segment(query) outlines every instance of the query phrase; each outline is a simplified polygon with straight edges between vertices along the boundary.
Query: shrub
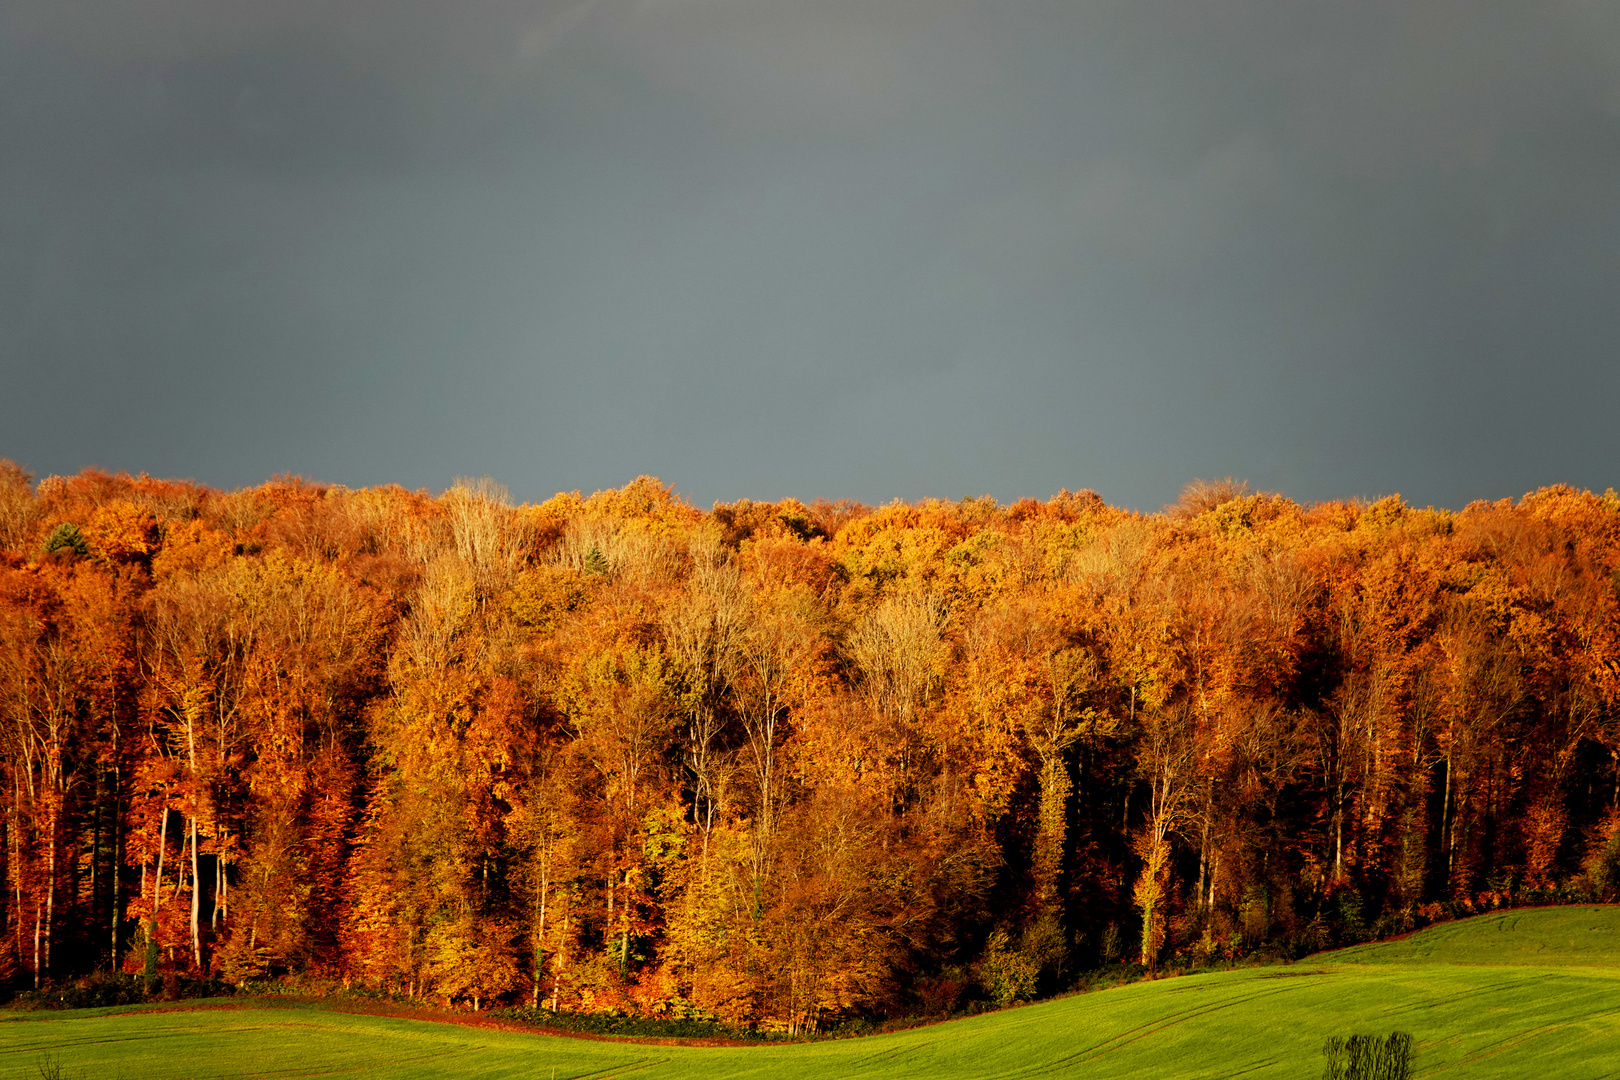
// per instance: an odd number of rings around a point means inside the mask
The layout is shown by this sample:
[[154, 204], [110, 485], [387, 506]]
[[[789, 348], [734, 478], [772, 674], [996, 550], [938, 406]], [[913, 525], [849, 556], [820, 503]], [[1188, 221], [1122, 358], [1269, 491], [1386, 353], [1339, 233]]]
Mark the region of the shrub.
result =
[[700, 1018], [656, 1018], [627, 1016], [614, 1013], [565, 1013], [525, 1007], [491, 1009], [488, 1015], [494, 1018], [510, 1019], [557, 1031], [599, 1035], [674, 1038], [721, 1038], [753, 1041], [762, 1039], [762, 1034], [753, 1029], [740, 1028]]
[[1120, 960], [1124, 952], [1124, 947], [1119, 927], [1116, 922], [1110, 922], [1103, 933], [1099, 948], [1099, 960], [1105, 966], [1114, 964]]
[[64, 521], [56, 526], [45, 541], [44, 550], [47, 554], [52, 554], [60, 550], [67, 549], [82, 557], [88, 554], [88, 547], [77, 525]]
[[152, 1001], [171, 1001], [232, 995], [234, 987], [212, 979], [198, 979], [176, 974], [165, 975], [160, 982], [149, 983], [141, 974], [93, 974], [62, 986], [20, 992], [13, 1003], [17, 1009], [32, 1010], [93, 1008], [134, 1004]]
[[23, 1009], [70, 1009], [103, 1007], [139, 1003], [147, 1000], [143, 981], [137, 976], [114, 974], [91, 976], [60, 987], [21, 991], [15, 1001], [16, 1007]]
[[1324, 1065], [1323, 1080], [1407, 1080], [1411, 1077], [1412, 1037], [1408, 1033], [1394, 1032], [1385, 1037], [1370, 1035], [1357, 1035], [1329, 1038], [1323, 1046]]
[[998, 929], [991, 934], [979, 963], [979, 975], [982, 986], [991, 1000], [1002, 1006], [1034, 997], [1041, 966], [1040, 959], [1014, 945], [1006, 931]]

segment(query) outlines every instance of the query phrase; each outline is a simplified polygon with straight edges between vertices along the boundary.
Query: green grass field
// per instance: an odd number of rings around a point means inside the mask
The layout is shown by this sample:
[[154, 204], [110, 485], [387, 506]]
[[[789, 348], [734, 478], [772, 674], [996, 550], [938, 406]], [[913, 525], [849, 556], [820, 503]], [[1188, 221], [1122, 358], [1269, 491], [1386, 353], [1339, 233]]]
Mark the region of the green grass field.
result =
[[1321, 1045], [1328, 1036], [1403, 1030], [1415, 1036], [1417, 1075], [1538, 1079], [1620, 1077], [1620, 908], [1582, 907], [1505, 912], [1439, 926], [1405, 939], [1324, 954], [1293, 965], [1175, 978], [1098, 992], [890, 1035], [807, 1044], [729, 1048], [663, 1046], [571, 1039], [331, 1011], [311, 1006], [236, 1004], [168, 1011], [130, 1010], [0, 1014], [0, 1077], [39, 1077], [42, 1062], [58, 1063], [63, 1077], [153, 1080], [226, 1077], [531, 1078], [761, 1078], [917, 1078], [943, 1080], [1053, 1076], [1083, 1078], [1318, 1077]]

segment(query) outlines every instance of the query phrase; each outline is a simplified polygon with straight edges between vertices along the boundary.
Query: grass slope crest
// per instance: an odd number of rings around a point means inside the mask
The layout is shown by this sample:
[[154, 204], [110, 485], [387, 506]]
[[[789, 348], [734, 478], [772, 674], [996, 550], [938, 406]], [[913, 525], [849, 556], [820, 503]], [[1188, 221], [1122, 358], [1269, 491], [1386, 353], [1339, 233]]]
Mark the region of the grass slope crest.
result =
[[676, 1046], [544, 1036], [520, 1030], [344, 1012], [327, 1004], [245, 1000], [50, 1012], [8, 1012], [0, 1020], [0, 1077], [35, 1078], [47, 1062], [58, 1077], [140, 1077], [147, 1080], [281, 1076], [443, 1080], [517, 1078], [673, 1080], [839, 1078], [958, 1080], [1064, 1077], [1088, 1080], [1211, 1080], [1216, 1077], [1302, 1078], [1443, 1077], [1586, 1080], [1611, 1073], [1620, 1050], [1620, 908], [1587, 906], [1499, 912], [1419, 932], [1403, 939], [1313, 956], [1305, 963], [1160, 979], [881, 1036], [748, 1047]]

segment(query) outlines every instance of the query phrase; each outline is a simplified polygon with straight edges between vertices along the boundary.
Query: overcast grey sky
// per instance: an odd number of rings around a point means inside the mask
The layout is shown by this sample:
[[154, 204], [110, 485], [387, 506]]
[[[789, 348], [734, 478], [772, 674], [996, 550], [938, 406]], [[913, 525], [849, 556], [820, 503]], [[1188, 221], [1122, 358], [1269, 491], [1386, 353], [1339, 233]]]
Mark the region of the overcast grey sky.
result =
[[95, 465], [239, 487], [285, 471], [355, 486], [389, 482], [438, 490], [459, 475], [493, 475], [524, 500], [656, 474], [701, 505], [738, 498], [1021, 497], [1090, 486], [1113, 503], [1157, 509], [1191, 478], [1236, 475], [1304, 501], [1391, 493], [1450, 507], [1560, 481], [1600, 489], [1620, 481], [1620, 5], [1592, 0], [1333, 2], [998, 0], [0, 0], [0, 453], [45, 474]]

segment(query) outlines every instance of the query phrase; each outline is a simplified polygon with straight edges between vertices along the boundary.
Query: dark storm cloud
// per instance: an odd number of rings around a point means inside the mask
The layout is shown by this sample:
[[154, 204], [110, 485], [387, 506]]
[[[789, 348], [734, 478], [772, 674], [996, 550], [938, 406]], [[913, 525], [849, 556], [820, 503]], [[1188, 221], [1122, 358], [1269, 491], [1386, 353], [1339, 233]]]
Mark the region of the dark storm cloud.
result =
[[1115, 501], [1156, 507], [1192, 476], [1237, 474], [1304, 499], [1387, 492], [1453, 505], [1553, 482], [1613, 484], [1620, 235], [1620, 14], [1587, 3], [1044, 3], [1015, 0], [586, 0], [580, 3], [208, 2], [0, 4], [0, 452], [48, 473], [95, 464], [241, 485], [287, 469], [341, 482], [440, 486], [457, 474], [494, 473], [525, 498], [655, 472], [698, 498], [997, 494], [1003, 498], [1090, 485]]

